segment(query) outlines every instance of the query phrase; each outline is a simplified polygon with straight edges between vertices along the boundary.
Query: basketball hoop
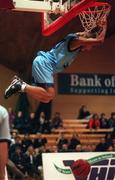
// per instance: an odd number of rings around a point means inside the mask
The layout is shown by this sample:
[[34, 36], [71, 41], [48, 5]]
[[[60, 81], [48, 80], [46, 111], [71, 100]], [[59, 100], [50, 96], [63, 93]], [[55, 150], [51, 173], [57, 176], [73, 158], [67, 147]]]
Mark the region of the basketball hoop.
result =
[[97, 26], [97, 22], [101, 21], [102, 20], [106, 21], [111, 9], [111, 5], [108, 3], [98, 2], [96, 2], [88, 8], [81, 12], [80, 11], [79, 17], [83, 27], [85, 30], [85, 32], [91, 32], [91, 30], [95, 28]]

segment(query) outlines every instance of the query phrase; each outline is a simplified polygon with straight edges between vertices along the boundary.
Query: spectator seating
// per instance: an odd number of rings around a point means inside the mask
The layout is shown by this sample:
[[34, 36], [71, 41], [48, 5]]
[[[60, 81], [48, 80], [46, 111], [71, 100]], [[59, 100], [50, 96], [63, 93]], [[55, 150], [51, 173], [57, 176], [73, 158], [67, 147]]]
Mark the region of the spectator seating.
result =
[[[81, 144], [95, 144], [95, 145], [99, 143], [100, 142], [100, 138], [105, 137], [105, 136], [107, 133], [111, 133], [113, 129], [112, 128], [106, 129], [93, 129], [91, 130], [87, 128], [88, 120], [78, 120], [66, 119], [68, 120], [63, 120], [63, 128], [59, 129], [54, 129], [51, 134], [42, 134], [42, 137], [46, 137], [48, 141], [48, 144], [51, 145], [55, 145], [56, 141], [57, 137], [58, 139], [59, 133], [64, 133], [65, 137], [69, 140], [74, 132], [78, 134]], [[35, 135], [31, 135], [32, 138], [37, 138], [37, 136]], [[25, 136], [23, 135], [19, 135], [23, 138]]]

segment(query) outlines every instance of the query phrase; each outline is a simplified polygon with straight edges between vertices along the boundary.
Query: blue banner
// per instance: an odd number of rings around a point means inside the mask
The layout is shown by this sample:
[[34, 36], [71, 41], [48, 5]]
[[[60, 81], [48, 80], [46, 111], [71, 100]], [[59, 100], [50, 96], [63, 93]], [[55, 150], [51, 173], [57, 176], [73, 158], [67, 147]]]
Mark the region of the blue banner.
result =
[[91, 74], [73, 73], [62, 73], [58, 74], [58, 93], [60, 94], [67, 95], [65, 94], [78, 95], [115, 95], [115, 75], [113, 74]]

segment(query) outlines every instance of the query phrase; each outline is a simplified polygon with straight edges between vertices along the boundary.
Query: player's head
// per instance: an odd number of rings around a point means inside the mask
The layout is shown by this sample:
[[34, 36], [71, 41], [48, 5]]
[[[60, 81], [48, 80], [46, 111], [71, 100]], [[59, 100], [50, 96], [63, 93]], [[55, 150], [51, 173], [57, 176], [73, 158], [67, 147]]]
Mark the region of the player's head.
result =
[[86, 35], [87, 38], [97, 38], [97, 37], [103, 30], [104, 26], [107, 22], [107, 20], [105, 19], [100, 19], [96, 22], [96, 26], [92, 29], [90, 30], [92, 31], [87, 32]]
[[[84, 32], [82, 36], [88, 39], [89, 38], [96, 38], [97, 36], [96, 32], [97, 34], [97, 27], [92, 30], [93, 31], [88, 32]], [[90, 51], [93, 47], [93, 45], [91, 44], [87, 44], [86, 46], [86, 44], [82, 47], [82, 51], [87, 51], [85, 50]]]
[[[97, 26], [94, 28], [89, 32], [85, 32], [84, 35], [84, 37], [88, 39], [89, 38], [97, 38], [99, 30], [100, 31], [101, 31], [100, 27]], [[83, 51], [87, 51], [85, 50], [90, 51], [93, 47], [93, 45], [89, 44], [88, 44], [86, 45], [85, 45], [83, 49], [81, 50]]]
[[101, 31], [102, 31], [102, 27], [97, 26], [95, 27], [90, 31], [86, 33], [86, 38], [96, 38], [100, 30]]

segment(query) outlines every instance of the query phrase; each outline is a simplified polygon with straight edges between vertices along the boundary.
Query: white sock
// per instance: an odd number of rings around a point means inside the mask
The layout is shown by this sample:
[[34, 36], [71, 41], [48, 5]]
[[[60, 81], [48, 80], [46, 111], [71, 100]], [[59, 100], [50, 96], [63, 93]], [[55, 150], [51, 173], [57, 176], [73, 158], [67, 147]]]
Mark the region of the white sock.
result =
[[21, 90], [23, 93], [27, 84], [24, 82], [23, 81], [21, 88]]
[[5, 169], [5, 180], [8, 180], [8, 176], [6, 166]]

